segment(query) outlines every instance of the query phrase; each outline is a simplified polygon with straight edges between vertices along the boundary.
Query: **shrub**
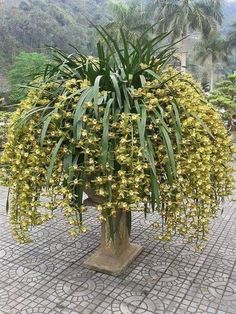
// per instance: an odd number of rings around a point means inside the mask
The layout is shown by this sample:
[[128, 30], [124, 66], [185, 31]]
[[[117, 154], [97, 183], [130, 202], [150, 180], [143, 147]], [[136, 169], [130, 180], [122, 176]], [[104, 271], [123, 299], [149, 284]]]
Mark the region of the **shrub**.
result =
[[11, 87], [10, 98], [11, 102], [16, 103], [24, 99], [27, 94], [26, 86], [38, 75], [42, 72], [49, 59], [44, 54], [35, 52], [31, 53], [21, 52], [17, 57], [9, 72], [9, 80]]
[[236, 75], [234, 74], [230, 74], [232, 75], [228, 75], [227, 80], [224, 80], [216, 84], [216, 87], [209, 96], [209, 101], [218, 109], [221, 114], [223, 119], [227, 121], [231, 118], [232, 114], [236, 114]]

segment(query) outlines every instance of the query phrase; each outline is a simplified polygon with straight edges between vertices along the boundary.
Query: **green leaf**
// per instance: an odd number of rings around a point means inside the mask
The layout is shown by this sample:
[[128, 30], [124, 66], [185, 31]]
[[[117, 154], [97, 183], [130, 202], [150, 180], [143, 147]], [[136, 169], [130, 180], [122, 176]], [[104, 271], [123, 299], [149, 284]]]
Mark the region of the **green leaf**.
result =
[[129, 49], [127, 39], [122, 28], [120, 28], [120, 32], [122, 40], [122, 42], [124, 50], [124, 59], [126, 60], [126, 64], [129, 64]]
[[126, 221], [128, 232], [129, 237], [131, 234], [132, 219], [131, 211], [130, 210], [125, 212], [126, 216]]
[[141, 86], [144, 87], [146, 84], [146, 79], [144, 75], [140, 75], [139, 77], [140, 77]]
[[81, 136], [80, 131], [81, 131], [82, 123], [81, 119], [85, 113], [87, 109], [82, 106], [87, 102], [91, 101], [94, 97], [94, 87], [92, 86], [85, 90], [80, 97], [80, 98], [77, 104], [75, 114], [74, 112], [73, 129], [73, 135], [74, 139], [78, 140], [80, 137]]
[[110, 237], [114, 243], [115, 238], [114, 236], [114, 232], [113, 217], [109, 215], [108, 216], [107, 220], [108, 218], [109, 227], [110, 233], [109, 231]]
[[131, 102], [129, 98], [129, 90], [126, 88], [128, 87], [123, 84], [122, 89], [125, 100], [124, 98], [124, 111], [127, 113], [131, 111]]
[[119, 58], [119, 60], [122, 65], [123, 69], [126, 69], [126, 61], [122, 53], [122, 50], [117, 43], [116, 40], [114, 40], [112, 36], [101, 26], [100, 25], [100, 29], [102, 29], [103, 33], [103, 38], [106, 37], [109, 41], [109, 43], [112, 43], [113, 47], [113, 48], [115, 52]]
[[10, 205], [10, 188], [8, 188], [7, 196], [6, 205], [6, 213], [8, 214], [9, 213]]
[[109, 133], [109, 118], [110, 110], [111, 106], [114, 101], [114, 99], [109, 99], [109, 100], [106, 105], [105, 112], [104, 110], [103, 123], [103, 128], [102, 145], [102, 162], [105, 167], [107, 160], [109, 144], [108, 146], [109, 137], [108, 135]]
[[119, 229], [120, 222], [122, 215], [122, 210], [118, 208], [117, 210], [116, 208], [115, 223], [115, 229], [114, 227], [115, 232], [118, 232], [118, 227]]
[[168, 157], [169, 164], [171, 168], [171, 173], [169, 173], [169, 178], [171, 184], [172, 180], [176, 177], [176, 165], [174, 155], [173, 147], [168, 133], [166, 129], [162, 126], [160, 126], [159, 131], [160, 129], [160, 134], [164, 142]]
[[160, 80], [160, 76], [152, 70], [148, 69], [147, 69], [143, 71], [149, 74], [153, 77]]
[[107, 45], [111, 55], [113, 56], [113, 59], [117, 67], [119, 67], [119, 60], [117, 60], [117, 56], [116, 56], [114, 47], [112, 46], [111, 42], [107, 37], [106, 31], [105, 33], [102, 27], [99, 27], [93, 24], [94, 27], [100, 35]]
[[49, 115], [45, 121], [44, 120], [43, 127], [41, 132], [40, 141], [40, 145], [43, 146], [44, 140], [47, 133], [48, 128], [50, 124], [52, 117], [52, 113], [50, 116]]
[[54, 165], [56, 161], [57, 154], [64, 140], [64, 137], [62, 137], [57, 143], [52, 151], [52, 154], [50, 158], [50, 162], [47, 172], [47, 182], [49, 183], [52, 173]]
[[16, 123], [17, 124], [19, 128], [21, 128], [23, 124], [30, 120], [32, 117], [32, 116], [41, 111], [52, 110], [54, 109], [54, 107], [50, 107], [40, 106], [42, 107], [37, 107], [32, 109], [29, 111], [22, 113], [22, 115]]
[[182, 133], [181, 123], [178, 109], [177, 105], [173, 102], [172, 103], [173, 114], [172, 115], [175, 122], [173, 128], [175, 132], [175, 136], [178, 150], [180, 150], [181, 145]]
[[100, 82], [103, 76], [101, 75], [100, 75], [96, 77], [94, 84], [94, 105], [95, 115], [97, 118], [98, 114], [98, 102], [99, 94], [100, 86]]
[[140, 108], [138, 102], [136, 102], [136, 109], [137, 111], [140, 115], [140, 120], [137, 120], [139, 135], [141, 147], [142, 147], [145, 152], [146, 149], [145, 133], [146, 129], [146, 122], [147, 116], [145, 108]]
[[[83, 196], [84, 186], [82, 183], [81, 185], [77, 185], [75, 190], [77, 197], [77, 204], [75, 205], [80, 206], [83, 204]], [[79, 219], [81, 225], [83, 221], [83, 214], [79, 209], [78, 213], [79, 211]], [[82, 179], [81, 181], [83, 182], [82, 176], [80, 179]]]
[[144, 215], [145, 219], [147, 219], [148, 207], [146, 203], [144, 205]]
[[170, 103], [172, 104], [172, 107], [174, 112], [176, 125], [178, 130], [181, 136], [182, 131], [181, 133], [182, 126], [181, 128], [181, 123], [179, 113], [177, 106], [174, 102]]
[[64, 159], [63, 157], [63, 162], [64, 170], [68, 175], [68, 181], [69, 183], [72, 179], [73, 175], [72, 165], [73, 167], [73, 155], [71, 149], [73, 148], [69, 147], [69, 152], [65, 154]]
[[161, 209], [160, 208], [160, 191], [159, 186], [156, 175], [152, 172], [154, 171], [150, 171], [151, 187], [151, 194], [152, 210], [154, 213], [155, 209], [155, 205], [157, 206], [157, 210]]
[[116, 97], [119, 107], [122, 108], [122, 99], [119, 85], [118, 81], [115, 75], [113, 74], [111, 74], [110, 77], [114, 87], [116, 95]]

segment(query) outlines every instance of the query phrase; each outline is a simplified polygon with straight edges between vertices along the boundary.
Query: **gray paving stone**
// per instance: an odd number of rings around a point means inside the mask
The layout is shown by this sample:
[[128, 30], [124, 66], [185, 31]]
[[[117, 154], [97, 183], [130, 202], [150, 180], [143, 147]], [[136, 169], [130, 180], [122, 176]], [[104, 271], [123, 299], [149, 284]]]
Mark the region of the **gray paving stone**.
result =
[[212, 224], [210, 239], [202, 253], [198, 252], [181, 237], [174, 237], [173, 241], [166, 243], [155, 240], [155, 232], [152, 227], [152, 223], [157, 218], [150, 216], [150, 220], [143, 220], [141, 212], [134, 213], [132, 241], [144, 245], [144, 250], [122, 275], [114, 277], [83, 268], [83, 261], [99, 246], [100, 236], [100, 229], [96, 214], [91, 207], [85, 214], [85, 223], [90, 226], [91, 232], [74, 239], [67, 234], [69, 229], [60, 212], [55, 220], [31, 231], [34, 242], [26, 245], [17, 244], [12, 238], [9, 222], [4, 207], [8, 190], [2, 186], [0, 190], [0, 314], [102, 314], [129, 314], [133, 313], [142, 314], [191, 314], [236, 314], [236, 204], [231, 201], [223, 202], [224, 212]]

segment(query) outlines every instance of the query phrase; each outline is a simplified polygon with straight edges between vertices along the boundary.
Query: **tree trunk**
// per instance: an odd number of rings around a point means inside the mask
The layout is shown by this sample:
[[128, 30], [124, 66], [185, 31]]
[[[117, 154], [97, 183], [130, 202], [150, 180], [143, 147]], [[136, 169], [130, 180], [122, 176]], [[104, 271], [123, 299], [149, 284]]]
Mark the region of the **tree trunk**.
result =
[[107, 273], [113, 275], [117, 275], [124, 271], [133, 260], [141, 253], [142, 249], [141, 245], [135, 244], [130, 244], [128, 230], [126, 220], [126, 212], [122, 210], [120, 220], [113, 240], [111, 239], [110, 234], [110, 226], [108, 220], [101, 225], [101, 244], [97, 251], [86, 260], [84, 264], [87, 268], [95, 270], [100, 272]]
[[188, 30], [185, 30], [182, 34], [181, 39], [182, 37], [182, 41], [180, 43], [181, 47], [180, 48], [180, 54], [181, 68], [181, 72], [186, 72], [187, 68], [187, 61], [188, 51], [187, 42], [188, 38], [186, 38], [187, 34], [188, 34]]
[[213, 58], [211, 58], [211, 64], [210, 79], [210, 91], [212, 91], [214, 87], [214, 67]]
[[181, 72], [186, 72], [187, 66], [187, 51], [182, 51], [181, 54]]

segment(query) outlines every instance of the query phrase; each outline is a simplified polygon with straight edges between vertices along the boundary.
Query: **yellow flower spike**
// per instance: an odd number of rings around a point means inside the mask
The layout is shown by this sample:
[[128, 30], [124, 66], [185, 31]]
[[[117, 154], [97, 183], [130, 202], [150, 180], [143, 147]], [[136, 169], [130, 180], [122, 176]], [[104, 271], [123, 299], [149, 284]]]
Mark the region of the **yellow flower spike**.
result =
[[100, 222], [103, 222], [101, 223], [106, 222], [106, 218], [102, 215], [100, 215], [99, 218]]
[[103, 207], [101, 205], [97, 205], [96, 209], [101, 212], [103, 209]]

